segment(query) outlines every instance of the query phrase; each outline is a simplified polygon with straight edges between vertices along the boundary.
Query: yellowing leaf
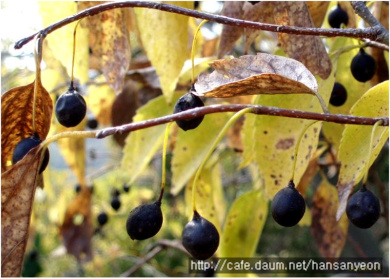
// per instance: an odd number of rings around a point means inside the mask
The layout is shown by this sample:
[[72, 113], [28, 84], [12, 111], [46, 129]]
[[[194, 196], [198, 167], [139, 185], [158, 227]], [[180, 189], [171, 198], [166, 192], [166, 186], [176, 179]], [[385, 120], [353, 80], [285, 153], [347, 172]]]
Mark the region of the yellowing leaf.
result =
[[338, 221], [336, 219], [336, 214], [338, 203], [337, 189], [324, 179], [317, 189], [313, 199], [311, 210], [312, 212], [312, 221], [311, 230], [315, 241], [318, 247], [320, 252], [324, 258], [338, 258], [343, 250], [347, 235], [349, 223], [347, 216], [344, 214], [342, 218]]
[[[128, 22], [130, 15], [128, 9], [112, 9], [86, 19], [87, 26], [90, 32], [90, 44], [92, 51], [92, 55], [97, 58], [98, 64], [104, 75], [107, 81], [118, 94], [121, 91], [124, 84], [124, 78], [129, 67], [131, 55]], [[80, 1], [78, 4], [80, 9], [84, 9], [93, 6], [100, 2], [88, 1]]]
[[[350, 51], [339, 54], [335, 53], [332, 58], [332, 61], [336, 70], [336, 81], [342, 84], [346, 88], [347, 94], [347, 101], [341, 106], [336, 107], [330, 104], [328, 107], [330, 112], [334, 114], [349, 114], [350, 109], [356, 102], [370, 87], [369, 82], [365, 83], [362, 83], [353, 78], [350, 69], [350, 64], [354, 56], [358, 53], [358, 48]], [[323, 132], [326, 138], [333, 144], [336, 149], [338, 149], [343, 131], [345, 127], [345, 125], [328, 122], [325, 122], [323, 128]], [[357, 40], [349, 38], [338, 37], [332, 42], [331, 53], [346, 46], [351, 46], [360, 44]], [[331, 86], [331, 91], [333, 88], [333, 83]]]
[[[389, 136], [389, 127], [377, 126], [374, 134], [372, 146], [370, 146], [370, 140], [373, 127], [360, 125], [346, 125], [341, 141], [338, 156], [341, 165], [338, 183], [338, 189], [340, 204], [337, 213], [338, 220], [344, 212], [346, 207], [347, 200], [353, 188], [362, 178], [367, 164], [370, 166], [377, 157], [379, 153]], [[368, 90], [351, 109], [351, 115], [370, 117], [388, 117], [389, 111], [389, 81], [386, 81]], [[371, 148], [371, 158], [367, 157]]]
[[259, 239], [267, 217], [268, 209], [268, 204], [267, 200], [260, 190], [248, 192], [236, 199], [231, 208], [227, 217], [221, 238], [218, 254], [221, 257], [253, 257], [256, 250]]
[[[96, 117], [99, 123], [106, 126], [111, 124], [111, 114], [112, 106], [114, 102], [116, 94], [114, 90], [110, 86], [106, 85], [92, 85], [88, 87], [88, 96], [86, 99], [88, 107]], [[96, 80], [97, 82], [102, 81], [98, 77]]]
[[[217, 165], [213, 166], [203, 169], [203, 170], [198, 180], [196, 188], [196, 208], [200, 215], [215, 225], [219, 233], [221, 233], [222, 216], [220, 215], [224, 214], [225, 206], [223, 194], [221, 177], [220, 166], [218, 163]], [[193, 178], [188, 183], [185, 193], [185, 200], [186, 200], [188, 216], [191, 217], [193, 216], [192, 205], [192, 200]]]
[[196, 92], [193, 93], [200, 96], [224, 98], [241, 95], [272, 94], [287, 94], [300, 93], [315, 94], [318, 88], [316, 79], [306, 67], [296, 60], [274, 55], [262, 53], [258, 53], [256, 56], [252, 55], [246, 55], [239, 58], [216, 60], [210, 65], [216, 69], [213, 73], [200, 75], [195, 85]]
[[325, 18], [325, 17], [329, 3], [329, 1], [306, 1], [306, 3], [310, 12], [311, 17], [315, 27], [320, 28]]
[[[135, 181], [135, 180], [140, 174], [150, 161], [154, 155], [161, 146], [166, 126], [167, 125], [159, 125], [157, 126], [131, 132], [126, 139], [124, 149], [123, 148], [124, 155], [121, 163], [121, 167], [125, 172], [130, 174], [131, 178], [130, 184]], [[137, 122], [167, 115], [172, 113], [173, 109], [173, 105], [168, 105], [164, 97], [160, 96], [152, 100], [145, 105], [138, 109], [136, 114], [133, 119], [133, 122]], [[173, 101], [178, 100], [180, 93], [173, 95]]]
[[30, 137], [36, 132], [39, 136], [41, 140], [45, 140], [50, 128], [53, 105], [52, 101], [48, 93], [39, 80], [37, 87], [35, 116], [36, 130], [33, 129], [33, 101], [35, 82], [27, 85], [14, 88], [8, 91], [1, 96], [1, 171], [4, 172], [12, 163], [12, 157], [13, 151], [16, 146], [22, 139]]
[[[46, 37], [46, 39], [50, 48], [55, 54], [57, 59], [61, 61], [62, 64], [66, 69], [69, 76], [71, 75], [72, 60], [73, 52], [73, 41], [74, 43], [73, 35], [76, 22], [63, 27]], [[88, 29], [78, 26], [76, 36], [76, 50], [74, 74], [75, 78], [80, 80], [81, 84], [88, 81], [88, 67], [89, 69], [88, 60], [89, 55], [88, 42]], [[57, 2], [45, 1], [43, 2], [38, 2], [40, 6], [40, 14], [42, 18], [44, 26], [47, 26], [66, 17], [77, 13], [77, 4], [73, 1], [61, 1]]]
[[1, 265], [1, 273], [2, 277], [20, 277], [22, 271], [24, 255], [28, 238], [30, 219], [36, 184], [40, 159], [42, 152], [38, 152], [38, 148], [34, 148], [28, 153], [24, 159], [18, 162], [7, 171], [2, 173], [1, 180], [1, 256], [2, 260]]
[[207, 153], [209, 148], [224, 125], [228, 120], [229, 114], [223, 113], [219, 114], [211, 114], [205, 116], [200, 126], [193, 130], [184, 131], [180, 129], [178, 132], [177, 139], [173, 152], [172, 165], [172, 170], [173, 174], [172, 181], [173, 185], [170, 193], [177, 195], [184, 186], [195, 173]]
[[[152, 64], [155, 68], [159, 77], [162, 90], [165, 97], [168, 102], [172, 102], [172, 96], [185, 60], [187, 59], [189, 53], [188, 42], [188, 17], [176, 14], [155, 10], [134, 8], [142, 42], [148, 57]], [[194, 3], [190, 1], [172, 2], [167, 1], [167, 3], [186, 8], [192, 8]]]

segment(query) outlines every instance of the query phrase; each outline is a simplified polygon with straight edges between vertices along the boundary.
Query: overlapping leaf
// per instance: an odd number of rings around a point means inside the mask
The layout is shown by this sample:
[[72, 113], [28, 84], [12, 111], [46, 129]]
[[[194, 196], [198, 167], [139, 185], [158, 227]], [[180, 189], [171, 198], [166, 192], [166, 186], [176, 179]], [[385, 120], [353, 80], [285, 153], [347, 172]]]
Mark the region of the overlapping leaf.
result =
[[38, 148], [34, 148], [26, 155], [24, 159], [18, 162], [7, 171], [2, 173], [1, 182], [1, 255], [2, 259], [1, 266], [1, 273], [2, 277], [16, 277], [21, 276], [23, 264], [24, 255], [28, 238], [28, 234], [30, 222], [30, 218], [38, 174], [42, 152], [38, 152]]
[[[308, 36], [283, 33], [278, 33], [279, 42], [281, 43], [282, 47], [288, 56], [301, 62], [314, 74], [318, 75], [323, 79], [328, 78], [332, 69], [332, 64], [329, 58], [324, 45], [319, 36]], [[309, 10], [305, 2], [301, 1], [281, 1], [274, 4], [274, 11], [273, 11], [275, 23], [281, 25], [285, 25], [303, 27], [315, 27], [312, 21]]]
[[312, 221], [311, 230], [320, 252], [324, 258], [338, 258], [343, 250], [347, 235], [349, 222], [345, 213], [339, 221], [336, 220], [336, 215], [338, 204], [337, 189], [327, 181], [323, 180], [317, 189], [313, 199], [311, 210], [312, 214]]
[[172, 166], [173, 177], [172, 178], [173, 185], [171, 191], [175, 195], [179, 193], [180, 191], [195, 173], [221, 129], [228, 120], [229, 115], [225, 113], [223, 114], [212, 114], [205, 116], [200, 126], [193, 130], [184, 131], [180, 129], [178, 132], [176, 143], [173, 153]]
[[329, 5], [329, 1], [306, 1], [306, 3], [310, 12], [311, 17], [315, 27], [319, 28], [322, 26], [324, 19], [326, 15], [327, 9]]
[[[347, 200], [353, 188], [362, 178], [367, 164], [370, 166], [377, 157], [379, 153], [389, 136], [389, 128], [381, 126], [377, 127], [374, 134], [372, 146], [370, 146], [370, 141], [372, 130], [372, 126], [356, 125], [346, 125], [341, 140], [338, 156], [341, 165], [338, 183], [338, 189], [340, 204], [337, 213], [337, 218], [340, 219], [345, 210], [346, 206]], [[352, 108], [350, 113], [357, 116], [374, 117], [388, 117], [389, 113], [389, 81], [386, 81], [368, 90], [358, 101]], [[371, 158], [367, 157], [371, 148]]]
[[[131, 178], [130, 183], [133, 183], [150, 161], [154, 155], [161, 146], [166, 125], [159, 125], [157, 126], [131, 132], [129, 136], [126, 138], [125, 145], [123, 150], [124, 154], [121, 164], [123, 170], [130, 174]], [[172, 113], [173, 109], [173, 105], [168, 105], [164, 97], [160, 96], [152, 100], [137, 110], [137, 114], [133, 117], [133, 122], [137, 122], [167, 115]], [[176, 101], [183, 92], [173, 95], [173, 101]]]
[[[168, 102], [172, 102], [172, 97], [181, 71], [185, 60], [188, 58], [189, 51], [188, 44], [188, 17], [176, 14], [156, 10], [135, 8], [136, 19], [139, 30], [141, 30], [140, 35], [142, 42], [148, 57], [152, 64], [155, 68], [159, 77], [162, 90], [165, 97]], [[174, 5], [186, 8], [193, 8], [193, 2], [189, 1], [185, 2], [181, 1], [175, 2], [168, 1], [164, 3], [170, 3]]]
[[[13, 151], [18, 142], [33, 135], [34, 131], [33, 126], [33, 110], [34, 82], [25, 86], [14, 88], [3, 94], [1, 98], [1, 169], [3, 173], [11, 164]], [[51, 118], [53, 107], [52, 101], [48, 93], [39, 81], [36, 92], [36, 104], [35, 115], [36, 131], [42, 140], [46, 138], [50, 128]]]
[[200, 96], [222, 98], [243, 95], [270, 94], [291, 94], [298, 93], [315, 94], [318, 88], [316, 79], [306, 67], [296, 60], [275, 55], [259, 53], [255, 56], [251, 55], [246, 55], [239, 58], [216, 60], [210, 65], [216, 69], [213, 73], [201, 75], [195, 84], [196, 94]]
[[268, 205], [267, 200], [261, 190], [253, 190], [243, 195], [236, 199], [231, 208], [227, 217], [221, 238], [218, 254], [221, 257], [253, 257], [260, 239], [260, 236], [266, 220], [268, 211]]
[[[90, 48], [91, 46], [93, 56], [98, 57], [99, 67], [102, 71], [107, 81], [118, 94], [121, 91], [124, 84], [124, 78], [129, 67], [131, 55], [129, 34], [128, 25], [130, 14], [128, 9], [112, 9], [86, 19], [87, 26], [90, 32]], [[86, 1], [82, 1], [78, 3], [79, 10], [96, 5], [96, 2]]]

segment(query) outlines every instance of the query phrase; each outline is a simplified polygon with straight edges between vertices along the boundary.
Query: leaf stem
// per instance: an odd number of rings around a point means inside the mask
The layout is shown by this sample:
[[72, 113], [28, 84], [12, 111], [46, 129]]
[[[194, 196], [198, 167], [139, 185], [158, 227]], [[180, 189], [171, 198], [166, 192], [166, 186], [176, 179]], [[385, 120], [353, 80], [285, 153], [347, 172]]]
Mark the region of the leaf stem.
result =
[[33, 132], [35, 135], [36, 131], [36, 103], [38, 87], [40, 86], [41, 82], [41, 74], [40, 65], [42, 57], [42, 40], [40, 35], [38, 34], [35, 38], [34, 54], [36, 70], [36, 74], [34, 84], [33, 102], [32, 113], [32, 126]]
[[194, 34], [194, 36], [193, 40], [191, 53], [192, 69], [192, 84], [196, 83], [195, 82], [195, 72], [194, 67], [195, 69], [194, 63], [195, 49], [196, 45], [197, 35], [200, 30], [200, 28], [209, 20], [203, 20], [199, 25], [196, 30]]
[[97, 132], [99, 131], [68, 131], [60, 133], [59, 133], [52, 136], [48, 138], [41, 143], [41, 148], [43, 148], [47, 146], [51, 143], [60, 139], [65, 138], [96, 138]]
[[311, 123], [307, 125], [301, 133], [299, 137], [296, 145], [295, 146], [294, 154], [294, 158], [292, 170], [292, 175], [290, 180], [293, 181], [294, 181], [295, 173], [296, 164], [298, 155], [298, 151], [299, 151], [300, 144], [304, 135], [307, 131], [309, 127], [310, 127], [314, 124], [320, 121], [312, 121]]
[[368, 153], [367, 160], [366, 162], [364, 176], [363, 181], [363, 185], [365, 185], [367, 181], [369, 169], [371, 156], [372, 151], [373, 147], [372, 147], [374, 139], [374, 134], [376, 129], [382, 122], [383, 121], [379, 121], [375, 123], [372, 129], [370, 140], [369, 148]]
[[231, 125], [239, 118], [246, 113], [251, 111], [253, 109], [251, 108], [246, 108], [244, 109], [239, 111], [231, 117], [219, 133], [216, 138], [203, 160], [196, 173], [193, 181], [192, 194], [192, 199], [193, 211], [197, 213], [196, 206], [196, 191], [197, 181], [204, 166], [214, 150], [218, 144], [224, 136]]

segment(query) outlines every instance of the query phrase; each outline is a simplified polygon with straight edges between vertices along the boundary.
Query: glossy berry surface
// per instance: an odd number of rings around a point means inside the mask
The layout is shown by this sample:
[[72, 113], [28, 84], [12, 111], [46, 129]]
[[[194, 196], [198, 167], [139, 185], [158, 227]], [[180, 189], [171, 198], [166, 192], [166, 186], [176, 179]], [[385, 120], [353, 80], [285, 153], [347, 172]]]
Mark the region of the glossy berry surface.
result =
[[81, 185], [79, 184], [78, 183], [75, 187], [75, 192], [78, 193], [81, 191]]
[[130, 186], [125, 183], [124, 185], [123, 183], [123, 191], [127, 193], [129, 192], [130, 188]]
[[191, 254], [193, 258], [200, 260], [204, 260], [210, 258], [214, 254], [217, 249], [219, 245], [219, 234], [215, 226], [210, 222], [202, 217], [196, 212], [194, 212], [194, 216], [192, 220], [186, 224], [182, 234], [182, 242], [187, 251]]
[[152, 237], [158, 233], [161, 228], [163, 221], [163, 217], [161, 209], [161, 203], [162, 202], [158, 201], [154, 203], [141, 205], [133, 209], [130, 213], [127, 219], [126, 226], [127, 232], [131, 239], [139, 240], [143, 240]]
[[[174, 113], [177, 113], [191, 109], [199, 107], [203, 107], [204, 105], [203, 101], [197, 96], [191, 93], [188, 93], [179, 98], [175, 105], [174, 109]], [[188, 120], [180, 120], [176, 121], [177, 125], [183, 130], [185, 131], [189, 130], [194, 129], [200, 125], [203, 120], [204, 116], [199, 117]]]
[[121, 204], [120, 200], [118, 196], [114, 197], [113, 197], [111, 201], [111, 206], [115, 211], [119, 210], [120, 206], [121, 208]]
[[349, 20], [347, 12], [340, 7], [340, 5], [336, 5], [338, 6], [330, 12], [328, 16], [328, 20], [329, 24], [332, 28], [340, 28], [341, 24], [347, 25]]
[[86, 103], [83, 97], [74, 89], [70, 88], [67, 92], [63, 93], [58, 99], [55, 106], [55, 111], [57, 119], [62, 126], [69, 127], [74, 127], [78, 125], [82, 121], [86, 114]]
[[97, 220], [100, 226], [101, 226], [105, 225], [108, 221], [108, 216], [105, 212], [101, 212], [97, 217]]
[[350, 197], [347, 203], [346, 212], [349, 219], [354, 225], [360, 228], [366, 229], [371, 227], [379, 219], [380, 215], [380, 204], [378, 199], [371, 191], [367, 190], [364, 185], [361, 189]]
[[86, 126], [90, 129], [96, 129], [98, 126], [98, 121], [96, 119], [92, 118], [91, 118], [87, 120]]
[[[37, 134], [34, 135], [28, 138], [26, 138], [20, 141], [16, 146], [13, 153], [12, 159], [12, 163], [15, 164], [23, 158], [30, 150], [39, 145], [42, 141]], [[50, 156], [49, 150], [47, 149], [46, 149], [44, 157], [40, 167], [39, 173], [42, 173], [46, 168], [48, 164]]]
[[282, 226], [289, 227], [296, 225], [302, 218], [305, 212], [305, 203], [304, 199], [301, 195], [295, 188], [294, 183], [290, 181], [289, 185], [278, 192], [273, 199], [271, 205], [271, 209], [272, 215], [275, 221]]
[[351, 63], [351, 72], [355, 79], [361, 82], [365, 82], [371, 79], [372, 79], [375, 74], [377, 66], [377, 64], [375, 60], [372, 56], [368, 54], [361, 48], [359, 52], [353, 59]]
[[344, 86], [341, 84], [337, 82], [335, 82], [334, 85], [329, 102], [330, 102], [330, 104], [337, 107], [337, 106], [341, 106], [346, 102], [347, 98], [347, 92]]

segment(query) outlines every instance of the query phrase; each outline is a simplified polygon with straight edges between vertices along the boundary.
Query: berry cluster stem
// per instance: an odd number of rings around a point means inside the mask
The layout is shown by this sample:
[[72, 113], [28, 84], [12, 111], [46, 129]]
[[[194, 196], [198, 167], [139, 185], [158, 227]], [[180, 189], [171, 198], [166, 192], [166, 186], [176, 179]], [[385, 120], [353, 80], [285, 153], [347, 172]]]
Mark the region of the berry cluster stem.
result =
[[192, 70], [192, 84], [196, 83], [195, 82], [195, 72], [194, 67], [195, 69], [194, 63], [195, 49], [196, 45], [197, 35], [200, 30], [200, 28], [209, 20], [203, 20], [199, 25], [196, 30], [194, 34], [194, 38], [193, 38], [191, 54]]
[[222, 129], [217, 136], [215, 140], [209, 149], [201, 164], [196, 173], [193, 182], [192, 193], [192, 197], [193, 211], [197, 213], [196, 206], [196, 191], [197, 181], [207, 161], [216, 147], [217, 145], [222, 139], [232, 124], [236, 122], [236, 120], [246, 113], [251, 111], [253, 109], [251, 108], [247, 108], [242, 110], [241, 110], [233, 115], [228, 121]]
[[162, 174], [161, 189], [161, 193], [159, 199], [160, 202], [162, 199], [166, 184], [166, 157], [168, 141], [170, 128], [173, 123], [173, 122], [169, 123], [168, 123], [165, 130], [163, 146], [162, 159]]
[[76, 45], [76, 36], [77, 28], [81, 20], [81, 18], [77, 23], [74, 29], [73, 38], [73, 51], [72, 58], [71, 75], [71, 81], [70, 88], [74, 89], [73, 85], [74, 79], [74, 63], [75, 59]]
[[36, 103], [38, 87], [40, 86], [41, 80], [41, 72], [40, 65], [42, 58], [42, 44], [43, 40], [41, 36], [37, 35], [35, 39], [36, 44], [34, 48], [34, 54], [36, 70], [36, 75], [34, 83], [33, 103], [32, 114], [32, 126], [33, 132], [35, 135], [36, 131]]

